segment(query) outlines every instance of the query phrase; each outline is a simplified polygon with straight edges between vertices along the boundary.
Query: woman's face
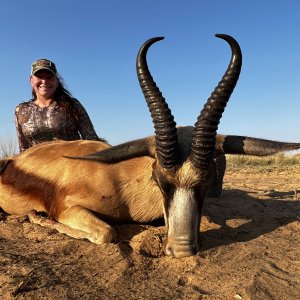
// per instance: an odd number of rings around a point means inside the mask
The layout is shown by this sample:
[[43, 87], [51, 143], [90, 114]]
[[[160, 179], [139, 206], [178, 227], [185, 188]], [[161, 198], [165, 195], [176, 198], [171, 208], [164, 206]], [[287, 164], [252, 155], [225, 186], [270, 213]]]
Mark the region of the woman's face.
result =
[[41, 70], [36, 73], [36, 74], [31, 76], [30, 79], [30, 83], [36, 94], [37, 98], [40, 98], [38, 97], [49, 99], [54, 97], [55, 92], [58, 85], [58, 80], [56, 76], [55, 76], [50, 72], [46, 70]]

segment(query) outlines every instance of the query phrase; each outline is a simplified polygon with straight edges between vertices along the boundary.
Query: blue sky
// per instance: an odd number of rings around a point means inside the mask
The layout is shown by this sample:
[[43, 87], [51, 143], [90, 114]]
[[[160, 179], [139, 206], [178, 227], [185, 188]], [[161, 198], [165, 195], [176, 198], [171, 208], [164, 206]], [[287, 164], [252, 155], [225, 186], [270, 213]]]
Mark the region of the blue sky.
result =
[[1, 62], [0, 77], [1, 82], [0, 97], [0, 141], [16, 137], [14, 123], [14, 111], [17, 104], [30, 98], [29, 72], [31, 63], [38, 58], [47, 58], [55, 62], [67, 88], [83, 103], [91, 118], [98, 135], [105, 137], [112, 145], [153, 134], [153, 125], [136, 77], [135, 60], [139, 48], [149, 37], [164, 36], [164, 40], [152, 46], [148, 53], [148, 64], [154, 78], [167, 101], [178, 125], [194, 125], [200, 111], [224, 72], [230, 59], [230, 49], [226, 42], [213, 36], [217, 33], [225, 33], [233, 36], [240, 44], [243, 54], [243, 66], [239, 81], [223, 115], [218, 132], [224, 134], [244, 135], [284, 141], [300, 141], [300, 101], [299, 90], [300, 68], [300, 1], [253, 0], [249, 1], [236, 0], [216, 1], [186, 0], [182, 1], [170, 0], [106, 0], [55, 0], [47, 1], [25, 0], [10, 0], [1, 2], [0, 21], [0, 58]]

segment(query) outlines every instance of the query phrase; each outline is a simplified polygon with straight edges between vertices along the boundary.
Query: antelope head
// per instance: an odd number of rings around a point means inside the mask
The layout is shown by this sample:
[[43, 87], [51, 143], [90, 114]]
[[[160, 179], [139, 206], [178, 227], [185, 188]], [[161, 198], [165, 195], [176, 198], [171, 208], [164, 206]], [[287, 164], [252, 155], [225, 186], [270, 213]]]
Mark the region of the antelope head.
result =
[[191, 256], [199, 251], [199, 228], [204, 198], [209, 187], [210, 182], [215, 175], [215, 168], [213, 160], [215, 149], [215, 142], [216, 133], [221, 116], [239, 77], [242, 61], [242, 55], [239, 45], [232, 37], [222, 34], [215, 35], [228, 42], [232, 50], [232, 55], [230, 63], [223, 77], [207, 101], [196, 122], [193, 130], [190, 147], [181, 143], [181, 136], [176, 127], [176, 123], [166, 102], [152, 78], [147, 65], [146, 58], [147, 51], [150, 45], [164, 38], [160, 37], [150, 39], [141, 47], [137, 59], [137, 75], [151, 114], [155, 129], [155, 139], [156, 159], [153, 165], [153, 177], [164, 196], [164, 214], [167, 232], [164, 249], [166, 254], [177, 257]]
[[216, 146], [216, 133], [222, 114], [239, 77], [242, 63], [242, 55], [238, 43], [230, 36], [223, 34], [215, 35], [228, 42], [232, 51], [231, 60], [223, 77], [207, 101], [199, 115], [194, 127], [177, 128], [172, 114], [165, 100], [153, 79], [148, 68], [146, 57], [149, 47], [156, 42], [162, 40], [163, 36], [150, 39], [142, 45], [137, 56], [136, 67], [139, 82], [151, 114], [155, 129], [155, 136], [122, 144], [100, 152], [77, 158], [95, 160], [112, 163], [135, 157], [150, 156], [154, 158], [152, 169], [152, 176], [159, 188], [163, 196], [164, 216], [167, 234], [164, 243], [164, 250], [167, 256], [184, 257], [196, 254], [199, 249], [199, 228], [204, 200], [211, 181], [215, 175], [215, 165], [213, 160]]

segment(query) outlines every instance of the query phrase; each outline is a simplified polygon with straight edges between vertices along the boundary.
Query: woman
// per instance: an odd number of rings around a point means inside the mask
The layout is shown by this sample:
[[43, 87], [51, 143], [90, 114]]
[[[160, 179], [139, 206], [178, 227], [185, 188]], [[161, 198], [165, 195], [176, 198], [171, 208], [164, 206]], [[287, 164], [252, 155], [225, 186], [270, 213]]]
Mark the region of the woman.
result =
[[92, 123], [86, 111], [79, 101], [71, 96], [70, 92], [64, 88], [54, 63], [46, 59], [40, 59], [32, 63], [30, 81], [32, 88], [32, 94], [33, 98], [27, 102], [17, 105], [15, 112], [15, 122], [19, 143], [20, 152], [32, 146], [46, 141], [59, 140], [76, 140], [81, 139], [106, 141], [97, 136]]

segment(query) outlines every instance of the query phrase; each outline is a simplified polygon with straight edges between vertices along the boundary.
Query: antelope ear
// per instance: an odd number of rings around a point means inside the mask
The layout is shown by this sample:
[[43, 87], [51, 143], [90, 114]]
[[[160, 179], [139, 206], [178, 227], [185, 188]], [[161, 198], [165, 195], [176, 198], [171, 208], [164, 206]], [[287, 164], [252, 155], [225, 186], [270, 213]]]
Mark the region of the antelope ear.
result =
[[9, 163], [13, 161], [12, 159], [3, 159], [1, 160], [0, 161], [0, 175], [2, 174]]
[[281, 142], [242, 136], [226, 135], [217, 135], [216, 140], [215, 156], [219, 156], [221, 154], [239, 154], [259, 156], [263, 156], [272, 155], [281, 152], [295, 150], [300, 149], [300, 143], [295, 143]]
[[85, 156], [63, 156], [63, 157], [71, 159], [90, 160], [95, 161], [99, 161], [105, 163], [115, 163], [133, 158], [144, 156], [148, 156], [154, 158], [155, 158], [155, 146], [154, 137], [147, 137], [149, 138], [140, 139], [124, 143], [104, 150], [99, 152], [89, 154]]

